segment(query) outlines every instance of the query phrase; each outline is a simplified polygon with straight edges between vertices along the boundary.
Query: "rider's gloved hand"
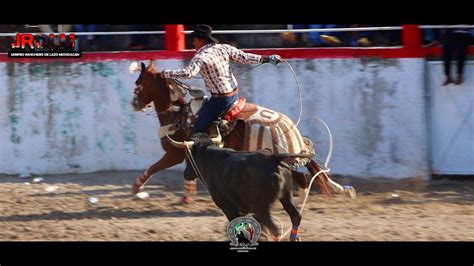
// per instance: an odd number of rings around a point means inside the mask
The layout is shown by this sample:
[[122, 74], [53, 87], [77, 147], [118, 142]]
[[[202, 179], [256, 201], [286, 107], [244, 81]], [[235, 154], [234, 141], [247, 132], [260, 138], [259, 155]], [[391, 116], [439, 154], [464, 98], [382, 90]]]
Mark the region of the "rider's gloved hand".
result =
[[262, 63], [270, 63], [276, 65], [282, 61], [282, 57], [276, 54], [272, 54], [274, 55], [266, 56], [262, 56]]

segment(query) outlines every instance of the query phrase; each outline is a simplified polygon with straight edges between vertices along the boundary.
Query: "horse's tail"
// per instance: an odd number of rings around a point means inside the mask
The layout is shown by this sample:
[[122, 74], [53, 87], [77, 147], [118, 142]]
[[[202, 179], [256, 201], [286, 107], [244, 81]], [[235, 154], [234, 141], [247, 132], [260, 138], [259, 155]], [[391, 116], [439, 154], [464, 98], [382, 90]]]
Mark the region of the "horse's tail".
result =
[[[329, 184], [329, 178], [326, 172], [321, 172], [318, 176], [316, 180], [316, 182], [320, 190], [323, 195], [330, 196], [335, 192]], [[314, 175], [320, 171], [321, 171], [321, 168], [318, 163], [311, 159], [307, 166], [312, 175]]]

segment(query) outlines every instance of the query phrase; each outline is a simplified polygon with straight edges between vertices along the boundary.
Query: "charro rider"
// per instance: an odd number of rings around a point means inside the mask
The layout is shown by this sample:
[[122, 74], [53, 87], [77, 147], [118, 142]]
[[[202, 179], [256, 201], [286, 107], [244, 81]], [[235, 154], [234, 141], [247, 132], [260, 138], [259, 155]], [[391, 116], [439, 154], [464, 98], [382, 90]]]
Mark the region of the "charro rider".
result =
[[[218, 40], [212, 36], [212, 28], [207, 25], [196, 25], [194, 30], [190, 35], [193, 39], [193, 44], [196, 50], [196, 52], [189, 65], [182, 69], [172, 70], [164, 70], [160, 73], [162, 78], [175, 79], [190, 79], [199, 74], [203, 77], [207, 90], [211, 93], [211, 97], [201, 108], [191, 130], [191, 135], [197, 133], [208, 133], [208, 129], [224, 110], [228, 110], [234, 103], [237, 99], [239, 90], [237, 81], [230, 67], [230, 61], [245, 64], [271, 63], [275, 65], [281, 62], [281, 57], [277, 55], [264, 56], [250, 53], [246, 53], [230, 45], [224, 44], [219, 44]], [[145, 173], [139, 177], [132, 187], [132, 191], [135, 195], [143, 188], [144, 184], [150, 177]], [[189, 202], [191, 198], [186, 196], [186, 193], [190, 193], [196, 189], [195, 181], [189, 181], [185, 180], [185, 193], [184, 202]]]
[[196, 50], [196, 52], [189, 65], [182, 69], [174, 70], [164, 70], [160, 73], [162, 78], [185, 79], [189, 79], [195, 77], [198, 73], [203, 77], [207, 90], [211, 93], [212, 97], [200, 110], [196, 121], [191, 131], [191, 134], [200, 133], [207, 133], [208, 129], [212, 124], [224, 110], [228, 110], [236, 100], [238, 95], [239, 89], [237, 81], [230, 68], [230, 61], [245, 64], [271, 63], [275, 65], [281, 62], [281, 57], [277, 55], [263, 56], [250, 53], [246, 53], [228, 44], [219, 44], [218, 40], [212, 36], [212, 29], [209, 25], [196, 25], [194, 30], [190, 35], [193, 39], [193, 44]]

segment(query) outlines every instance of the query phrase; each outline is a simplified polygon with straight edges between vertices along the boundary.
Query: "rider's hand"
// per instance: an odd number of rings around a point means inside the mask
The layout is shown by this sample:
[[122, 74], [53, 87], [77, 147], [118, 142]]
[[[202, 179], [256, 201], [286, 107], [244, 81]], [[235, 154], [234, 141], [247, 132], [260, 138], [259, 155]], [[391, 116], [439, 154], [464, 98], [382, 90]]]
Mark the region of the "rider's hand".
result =
[[270, 63], [274, 64], [275, 65], [276, 65], [282, 61], [282, 60], [281, 56], [277, 55], [278, 54], [274, 54], [270, 56]]
[[262, 61], [262, 63], [270, 63], [274, 65], [277, 65], [280, 61], [281, 63], [282, 59], [281, 56], [280, 56], [276, 54], [272, 54], [274, 55], [267, 56], [263, 56]]

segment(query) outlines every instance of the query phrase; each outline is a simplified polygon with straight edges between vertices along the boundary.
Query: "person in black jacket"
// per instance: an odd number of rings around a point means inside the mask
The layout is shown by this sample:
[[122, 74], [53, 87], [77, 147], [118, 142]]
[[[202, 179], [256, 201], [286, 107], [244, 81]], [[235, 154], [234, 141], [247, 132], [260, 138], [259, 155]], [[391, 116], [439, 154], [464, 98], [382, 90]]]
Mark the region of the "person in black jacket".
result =
[[[444, 83], [441, 85], [445, 86], [451, 83], [458, 85], [462, 84], [464, 80], [463, 73], [468, 48], [470, 41], [471, 36], [467, 30], [455, 29], [446, 29], [443, 38], [443, 52], [444, 68], [444, 72], [446, 76]], [[456, 55], [457, 67], [457, 75], [455, 80], [452, 79], [451, 72], [451, 61], [454, 55]]]

